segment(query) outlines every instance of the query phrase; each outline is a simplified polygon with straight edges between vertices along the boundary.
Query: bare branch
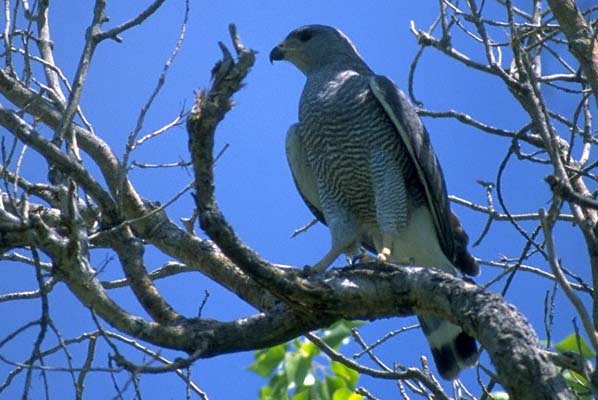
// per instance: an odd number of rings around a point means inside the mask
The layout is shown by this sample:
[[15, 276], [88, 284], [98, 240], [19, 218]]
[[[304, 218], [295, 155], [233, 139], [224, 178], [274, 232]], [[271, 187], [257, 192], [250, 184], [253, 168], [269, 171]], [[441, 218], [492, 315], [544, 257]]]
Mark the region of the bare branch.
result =
[[546, 242], [546, 246], [548, 254], [548, 258], [553, 272], [558, 282], [575, 308], [582, 321], [587, 334], [593, 346], [594, 350], [598, 349], [598, 334], [594, 328], [592, 321], [579, 297], [575, 294], [568, 282], [565, 278], [563, 274], [556, 255], [552, 235], [552, 225], [553, 223], [542, 208], [539, 213], [542, 215], [542, 225]]
[[[146, 115], [166, 81], [166, 78], [172, 64], [176, 58], [182, 46], [184, 40], [189, 13], [189, 4], [187, 0], [185, 3], [185, 11], [178, 38], [171, 54], [164, 65], [162, 71], [154, 88], [146, 102], [143, 106], [138, 116], [135, 128], [129, 135], [127, 143], [127, 147], [123, 157], [120, 180], [124, 182], [124, 177], [127, 172], [129, 162], [128, 162], [131, 152], [141, 143], [148, 138], [155, 136], [161, 131], [148, 135], [137, 142], [137, 136], [142, 130]], [[172, 123], [166, 125], [166, 127], [160, 130], [163, 131], [168, 128], [177, 124], [182, 120], [182, 111]], [[148, 10], [154, 7], [154, 11], [151, 11], [150, 16], [161, 4], [163, 1], [156, 1]]]
[[569, 48], [571, 52], [578, 60], [591, 86], [596, 98], [598, 98], [598, 38], [590, 25], [585, 20], [573, 0], [548, 0], [549, 5], [569, 43]]
[[91, 367], [95, 355], [96, 343], [97, 336], [91, 336], [88, 343], [87, 356], [78, 377], [76, 385], [76, 396], [77, 400], [83, 399], [84, 386], [84, 382], [86, 377]]
[[151, 16], [161, 7], [165, 0], [156, 0], [149, 5], [146, 9], [141, 12], [135, 17], [127, 21], [116, 27], [104, 32], [95, 32], [95, 38], [98, 42], [109, 38], [119, 42], [122, 40], [117, 36], [125, 31], [141, 24]]
[[69, 156], [64, 154], [54, 145], [50, 142], [46, 140], [23, 120], [14, 113], [0, 105], [0, 124], [10, 130], [23, 142], [34, 148], [58, 166], [64, 171], [68, 172], [89, 194], [93, 196], [103, 210], [109, 214], [115, 212], [115, 205], [111, 198], [82, 165]]
[[44, 61], [44, 70], [49, 87], [53, 90], [57, 97], [62, 103], [66, 103], [66, 98], [61, 88], [58, 78], [60, 74], [55, 68], [55, 63], [52, 46], [52, 42], [50, 33], [49, 14], [49, 1], [43, 0], [38, 3], [38, 14], [36, 20], [38, 29], [39, 39], [36, 43], [40, 52], [41, 57]]
[[309, 333], [304, 335], [333, 360], [341, 363], [358, 372], [374, 377], [393, 380], [403, 380], [412, 379], [421, 383], [434, 394], [435, 398], [440, 399], [449, 400], [449, 398], [435, 380], [431, 379], [429, 375], [416, 368], [410, 368], [404, 371], [386, 371], [376, 370], [362, 365], [344, 356], [333, 349], [315, 334]]

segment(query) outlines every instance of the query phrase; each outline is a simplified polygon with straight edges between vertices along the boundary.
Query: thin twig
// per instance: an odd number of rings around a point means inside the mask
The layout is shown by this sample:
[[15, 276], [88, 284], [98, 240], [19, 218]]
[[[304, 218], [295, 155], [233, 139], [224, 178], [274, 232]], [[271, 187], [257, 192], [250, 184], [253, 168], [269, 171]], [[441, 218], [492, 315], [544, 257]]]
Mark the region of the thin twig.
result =
[[598, 335], [593, 326], [592, 321], [587, 313], [585, 308], [582, 302], [574, 292], [569, 283], [565, 278], [563, 274], [558, 260], [556, 254], [552, 234], [552, 224], [543, 208], [539, 211], [542, 216], [542, 227], [544, 231], [544, 234], [548, 259], [553, 272], [559, 284], [575, 308], [582, 321], [585, 331], [592, 344], [594, 351], [598, 350]]
[[333, 349], [315, 334], [309, 333], [304, 335], [316, 345], [327, 355], [333, 360], [339, 362], [352, 369], [360, 373], [379, 378], [394, 380], [399, 380], [414, 379], [422, 384], [435, 395], [437, 399], [449, 400], [449, 398], [445, 393], [438, 383], [429, 376], [417, 368], [409, 368], [403, 371], [398, 372], [377, 370], [364, 366], [344, 356]]
[[314, 218], [308, 223], [294, 230], [290, 237], [290, 238], [294, 238], [300, 234], [307, 232], [310, 228], [318, 223], [318, 219]]
[[76, 385], [76, 396], [77, 400], [83, 399], [84, 383], [86, 377], [92, 365], [93, 360], [95, 355], [95, 351], [97, 338], [96, 336], [91, 336], [88, 342], [87, 355], [81, 370], [78, 377]]

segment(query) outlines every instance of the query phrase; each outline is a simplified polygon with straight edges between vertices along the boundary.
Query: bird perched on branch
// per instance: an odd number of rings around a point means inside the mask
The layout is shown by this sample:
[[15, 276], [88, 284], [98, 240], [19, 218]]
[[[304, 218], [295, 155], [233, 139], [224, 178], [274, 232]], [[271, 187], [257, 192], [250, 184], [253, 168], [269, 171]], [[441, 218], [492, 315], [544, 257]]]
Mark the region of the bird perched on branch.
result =
[[[410, 264], [435, 268], [453, 274], [460, 270], [465, 274], [477, 275], [480, 269], [467, 249], [468, 238], [456, 216], [451, 212], [442, 171], [431, 145], [426, 130], [411, 104], [390, 79], [376, 74], [369, 68], [347, 36], [333, 27], [321, 25], [307, 25], [294, 30], [270, 52], [270, 61], [287, 60], [296, 66], [307, 78], [299, 106], [299, 121], [291, 126], [287, 133], [286, 152], [294, 180], [301, 196], [314, 215], [329, 228], [332, 239], [331, 249], [313, 268], [321, 273], [343, 252], [352, 259], [360, 256], [362, 246], [376, 251], [378, 261]], [[440, 374], [447, 379], [454, 379], [463, 367], [473, 364], [477, 358], [476, 341], [459, 327], [439, 318], [425, 315], [419, 318]]]

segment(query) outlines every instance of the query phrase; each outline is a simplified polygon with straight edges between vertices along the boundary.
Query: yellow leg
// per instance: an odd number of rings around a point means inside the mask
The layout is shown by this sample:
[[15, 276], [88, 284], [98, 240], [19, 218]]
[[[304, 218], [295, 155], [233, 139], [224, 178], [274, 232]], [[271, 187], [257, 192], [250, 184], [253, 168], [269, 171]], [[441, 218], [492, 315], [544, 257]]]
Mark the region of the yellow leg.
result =
[[382, 263], [391, 261], [390, 260], [392, 245], [392, 236], [387, 235], [383, 235], [382, 242], [382, 248], [377, 255], [377, 261]]
[[338, 249], [333, 248], [317, 263], [312, 268], [318, 272], [322, 272], [326, 270], [343, 251]]

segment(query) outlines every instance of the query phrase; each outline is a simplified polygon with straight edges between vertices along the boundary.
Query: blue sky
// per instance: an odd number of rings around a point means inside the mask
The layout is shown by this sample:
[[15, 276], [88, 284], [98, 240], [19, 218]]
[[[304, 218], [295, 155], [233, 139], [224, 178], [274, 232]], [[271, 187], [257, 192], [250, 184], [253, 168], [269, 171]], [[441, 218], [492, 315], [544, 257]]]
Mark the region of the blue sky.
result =
[[[288, 238], [293, 230], [312, 219], [295, 190], [284, 154], [284, 139], [287, 127], [297, 119], [297, 104], [305, 78], [290, 63], [269, 64], [268, 52], [294, 28], [311, 22], [337, 26], [351, 38], [372, 69], [393, 79], [399, 87], [406, 89], [409, 66], [417, 50], [417, 42], [408, 29], [412, 19], [418, 28], [427, 29], [437, 14], [437, 2], [296, 1], [228, 1], [192, 2], [185, 42], [148, 117], [142, 133], [150, 132], [172, 120], [182, 108], [189, 109], [196, 89], [209, 86], [211, 68], [220, 56], [217, 41], [230, 45], [227, 27], [230, 22], [236, 23], [245, 45], [258, 51], [257, 60], [244, 89], [235, 96], [236, 105], [219, 127], [216, 149], [230, 145], [216, 166], [217, 192], [220, 207], [241, 238], [271, 262], [301, 266], [315, 262], [329, 247], [327, 230], [320, 225], [294, 239]], [[176, 41], [184, 8], [183, 0], [167, 0], [165, 5], [143, 25], [122, 35], [123, 43], [103, 42], [96, 51], [80, 105], [98, 133], [122, 156], [128, 136]], [[498, 80], [470, 70], [430, 49], [425, 52], [415, 78], [416, 96], [431, 110], [457, 109], [501, 128], [517, 129], [528, 120]], [[451, 120], [425, 120], [444, 171], [450, 193], [485, 205], [485, 193], [475, 180], [495, 181], [498, 166], [511, 142], [469, 129]], [[255, 312], [238, 298], [196, 273], [156, 283], [167, 299], [185, 315], [195, 315], [207, 289], [210, 294], [203, 316], [227, 321]], [[192, 371], [196, 382], [214, 399], [253, 398], [264, 381], [244, 369], [253, 361], [250, 352], [198, 361]], [[52, 2], [51, 20], [56, 61], [67, 76], [73, 78], [93, 5], [92, 1], [66, 2]], [[514, 161], [505, 172], [505, 194], [513, 213], [532, 212], [546, 206], [551, 196], [541, 178], [550, 170]], [[185, 169], [134, 170], [129, 174], [140, 193], [148, 199], [166, 202], [193, 179]], [[506, 297], [524, 312], [543, 338], [542, 322], [544, 294], [553, 285], [521, 273]], [[51, 295], [51, 313], [66, 338], [94, 328], [88, 314], [61, 285]], [[186, 129], [179, 127], [141, 147], [131, 158], [139, 162], [173, 162], [188, 158]], [[496, 223], [486, 239], [472, 252], [483, 259], [518, 256], [523, 242], [505, 222]], [[430, 355], [420, 332], [410, 332], [380, 347], [380, 355], [387, 361], [417, 366], [419, 354]], [[579, 233], [564, 225], [558, 229], [557, 251], [575, 272], [587, 278], [587, 262]], [[38, 317], [39, 302], [0, 304], [0, 314], [8, 323], [0, 323], [0, 338], [23, 322]], [[172, 377], [141, 376], [142, 389], [146, 398], [179, 398], [184, 386]], [[0, 293], [35, 288], [33, 271], [2, 262], [7, 279], [0, 282]], [[107, 6], [111, 27], [131, 17], [142, 8], [137, 2], [111, 2]], [[572, 311], [559, 294], [554, 335], [557, 340], [572, 331]], [[364, 337], [373, 341], [388, 331], [414, 322], [410, 319], [381, 320], [363, 328]], [[88, 379], [87, 399], [103, 399], [114, 393], [107, 375], [98, 374]], [[474, 241], [482, 230], [486, 219], [462, 207], [453, 206]], [[173, 220], [190, 216], [193, 206], [191, 195], [186, 195], [166, 210]], [[365, 380], [360, 382], [381, 398], [397, 397], [394, 383]], [[67, 373], [52, 373], [54, 393], [71, 393], [72, 384]], [[126, 289], [113, 290], [116, 299], [129, 311], [143, 313]], [[456, 32], [454, 45], [480, 60], [482, 51]], [[30, 177], [45, 176], [40, 160], [29, 151], [26, 172]], [[24, 336], [9, 352], [17, 360], [24, 359], [33, 334]], [[153, 270], [170, 259], [149, 249], [146, 254], [147, 269]], [[101, 273], [104, 280], [123, 276], [116, 261], [109, 261]], [[571, 116], [574, 108], [564, 99], [553, 99], [561, 113]], [[486, 267], [478, 281], [486, 282], [497, 272]], [[75, 359], [81, 362], [85, 348], [73, 348]], [[94, 265], [101, 265], [106, 254], [94, 254]], [[463, 374], [466, 382], [475, 382], [473, 370]], [[548, 268], [537, 257], [529, 262]], [[11, 369], [0, 363], [2, 377]], [[503, 282], [490, 288], [500, 292]], [[64, 359], [56, 358], [56, 364], [64, 366]], [[180, 356], [165, 350], [165, 356]]]

